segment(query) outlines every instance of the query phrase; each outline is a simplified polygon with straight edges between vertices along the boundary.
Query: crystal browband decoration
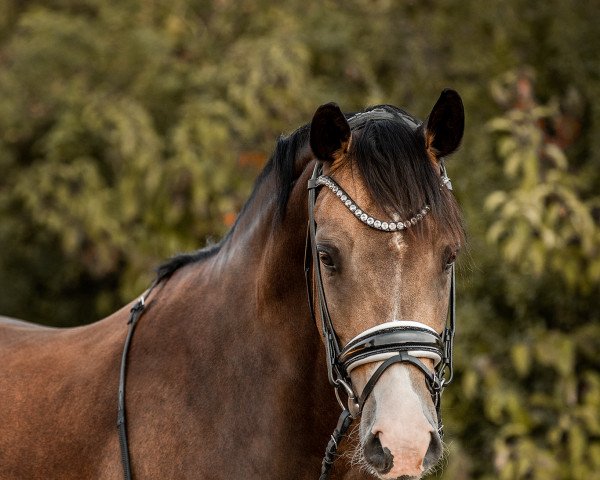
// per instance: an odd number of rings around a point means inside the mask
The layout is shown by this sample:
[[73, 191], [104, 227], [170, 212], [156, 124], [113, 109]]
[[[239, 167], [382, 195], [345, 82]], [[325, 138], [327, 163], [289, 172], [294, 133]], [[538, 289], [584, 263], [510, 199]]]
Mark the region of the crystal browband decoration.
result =
[[345, 191], [332, 179], [328, 176], [322, 175], [316, 179], [316, 185], [320, 185], [325, 186], [330, 189], [359, 220], [368, 226], [377, 230], [394, 232], [402, 230], [414, 225], [419, 221], [430, 211], [430, 207], [427, 205], [422, 208], [421, 211], [406, 221], [384, 221], [377, 219], [363, 211]]

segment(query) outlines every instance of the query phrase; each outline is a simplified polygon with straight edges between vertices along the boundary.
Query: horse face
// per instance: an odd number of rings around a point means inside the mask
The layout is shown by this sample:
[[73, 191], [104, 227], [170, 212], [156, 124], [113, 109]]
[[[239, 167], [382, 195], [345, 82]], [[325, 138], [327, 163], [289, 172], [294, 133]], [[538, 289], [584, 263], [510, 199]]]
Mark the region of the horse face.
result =
[[[401, 231], [380, 231], [363, 224], [331, 190], [323, 187], [315, 203], [316, 242], [328, 311], [342, 346], [361, 333], [386, 322], [413, 321], [422, 323], [441, 333], [446, 322], [451, 280], [451, 266], [460, 247], [455, 236], [447, 234], [448, 229], [438, 228], [435, 217], [426, 215], [415, 225]], [[396, 363], [389, 367], [378, 380], [362, 411], [359, 430], [359, 440], [353, 460], [381, 479], [417, 479], [436, 464], [443, 454], [435, 407], [423, 373], [410, 363]], [[332, 177], [363, 211], [376, 218], [388, 219], [390, 214], [379, 207], [368, 187], [350, 158], [353, 139], [339, 115], [329, 124], [325, 141], [321, 142], [318, 131], [311, 129], [311, 146], [317, 157], [324, 162], [324, 174]], [[463, 133], [450, 132], [454, 142], [441, 130], [452, 124], [452, 109], [441, 112], [434, 107], [429, 124], [418, 133], [423, 136], [424, 157], [429, 167], [439, 175], [438, 157], [455, 150]], [[377, 361], [358, 366], [350, 374], [354, 390], [359, 395], [381, 362]], [[420, 359], [432, 372], [435, 364], [428, 358]], [[328, 123], [320, 119], [319, 128]], [[461, 110], [457, 123], [463, 121]], [[342, 136], [336, 141], [336, 131]], [[440, 177], [439, 188], [444, 188]]]
[[[317, 242], [327, 303], [336, 331], [343, 345], [362, 332], [383, 323], [401, 320], [413, 320], [427, 325], [439, 332], [443, 331], [448, 305], [450, 282], [448, 265], [453, 259], [457, 249], [441, 236], [427, 239], [405, 232], [382, 232], [366, 227], [355, 218], [336, 196], [326, 193], [319, 196], [316, 206]], [[359, 459], [386, 478], [395, 478], [405, 475], [417, 477], [425, 470], [437, 463], [442, 451], [440, 438], [437, 432], [437, 416], [423, 373], [410, 364], [400, 363], [387, 369], [377, 383], [363, 410], [360, 426], [360, 442]], [[349, 171], [338, 170], [335, 175], [345, 189], [366, 211], [377, 212], [360, 182], [352, 178]], [[351, 378], [356, 392], [360, 393], [381, 361], [360, 366], [351, 372]], [[432, 371], [434, 367], [432, 360], [423, 357], [423, 361]], [[386, 218], [382, 211], [380, 218]]]

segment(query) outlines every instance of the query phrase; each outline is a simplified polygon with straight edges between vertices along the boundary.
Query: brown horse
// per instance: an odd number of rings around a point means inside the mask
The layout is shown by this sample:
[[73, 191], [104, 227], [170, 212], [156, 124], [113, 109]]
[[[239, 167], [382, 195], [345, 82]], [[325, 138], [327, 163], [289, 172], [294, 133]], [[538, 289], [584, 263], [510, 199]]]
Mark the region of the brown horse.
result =
[[[448, 306], [452, 266], [463, 237], [459, 210], [447, 185], [442, 160], [459, 146], [465, 118], [459, 94], [446, 89], [423, 124], [395, 106], [378, 106], [348, 120], [332, 103], [318, 109], [311, 123], [280, 139], [234, 227], [218, 245], [190, 254], [177, 256], [159, 268], [156, 286], [148, 297], [132, 339], [127, 370], [127, 422], [132, 472], [135, 479], [316, 479], [319, 474], [322, 455], [340, 411], [328, 379], [321, 310], [311, 317], [304, 276], [308, 183], [316, 162], [322, 165], [323, 184], [314, 203], [315, 242], [323, 291], [337, 340], [343, 345], [388, 321], [443, 332]], [[131, 305], [96, 323], [72, 329], [50, 329], [11, 319], [0, 320], [0, 479], [119, 479], [123, 476], [115, 423], [120, 360]], [[442, 451], [436, 410], [424, 371], [434, 368], [436, 355], [418, 354], [422, 367], [410, 362], [395, 363], [381, 374], [355, 423], [345, 454], [335, 461], [334, 478], [417, 479], [438, 462]], [[353, 364], [349, 377], [356, 392], [361, 392], [382, 360]], [[316, 290], [314, 267], [309, 277], [312, 293]], [[347, 194], [347, 200], [336, 194], [335, 184]], [[367, 213], [364, 218], [356, 212], [358, 206]]]

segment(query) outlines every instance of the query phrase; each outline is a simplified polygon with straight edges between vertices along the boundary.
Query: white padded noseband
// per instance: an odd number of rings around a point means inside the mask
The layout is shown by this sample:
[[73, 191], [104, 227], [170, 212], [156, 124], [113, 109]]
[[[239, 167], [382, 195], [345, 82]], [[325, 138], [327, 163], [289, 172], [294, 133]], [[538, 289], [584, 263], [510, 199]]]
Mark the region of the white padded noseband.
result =
[[[437, 335], [436, 331], [428, 325], [414, 321], [398, 321], [384, 322], [362, 332], [350, 340], [348, 343], [349, 344], [383, 330], [392, 327], [410, 327], [424, 329]], [[373, 355], [363, 359], [358, 360], [349, 364], [346, 368], [349, 374], [354, 369], [362, 365], [375, 362], [384, 361], [396, 355], [396, 352], [388, 352]], [[427, 358], [433, 360], [434, 364], [434, 368], [441, 362], [442, 358], [435, 352], [423, 350], [411, 350], [407, 352], [413, 356], [419, 358]]]

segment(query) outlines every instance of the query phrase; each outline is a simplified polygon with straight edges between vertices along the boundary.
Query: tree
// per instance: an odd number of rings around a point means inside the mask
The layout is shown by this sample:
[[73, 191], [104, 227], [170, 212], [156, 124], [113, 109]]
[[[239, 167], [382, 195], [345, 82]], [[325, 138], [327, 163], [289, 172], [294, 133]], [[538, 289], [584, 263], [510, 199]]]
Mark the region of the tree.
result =
[[154, 267], [173, 253], [195, 249], [223, 235], [251, 189], [252, 181], [273, 148], [275, 137], [308, 121], [317, 105], [334, 100], [349, 112], [369, 104], [392, 103], [424, 116], [443, 87], [454, 86], [466, 101], [467, 127], [463, 150], [447, 163], [455, 191], [464, 210], [470, 238], [467, 253], [459, 263], [459, 305], [456, 347], [457, 383], [445, 392], [444, 416], [450, 441], [448, 464], [439, 478], [459, 479], [599, 478], [600, 380], [598, 374], [598, 251], [600, 135], [600, 35], [593, 19], [600, 18], [600, 3], [590, 0], [522, 0], [393, 2], [364, 0], [314, 2], [249, 0], [175, 0], [168, 2], [77, 0], [0, 1], [0, 313], [58, 325], [73, 325], [101, 318], [143, 291], [152, 279]]

